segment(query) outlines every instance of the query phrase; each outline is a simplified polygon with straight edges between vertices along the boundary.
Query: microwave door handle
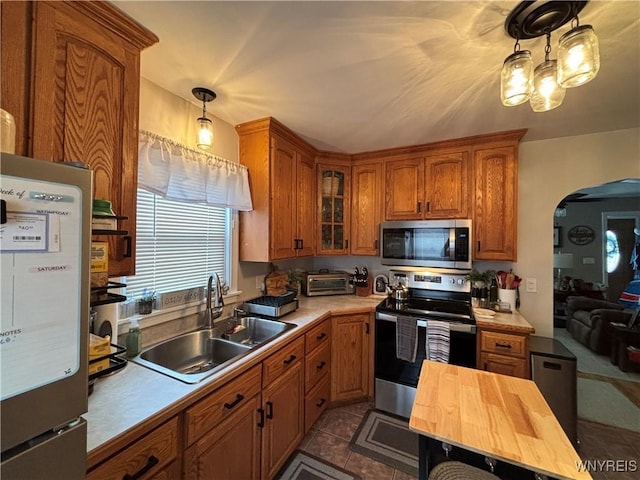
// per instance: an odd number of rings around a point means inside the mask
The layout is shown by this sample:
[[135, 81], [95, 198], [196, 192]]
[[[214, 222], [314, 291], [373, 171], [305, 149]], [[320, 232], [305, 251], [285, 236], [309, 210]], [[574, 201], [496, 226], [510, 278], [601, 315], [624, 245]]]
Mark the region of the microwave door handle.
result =
[[455, 227], [451, 227], [449, 231], [450, 231], [449, 238], [449, 258], [452, 262], [456, 260], [456, 231]]

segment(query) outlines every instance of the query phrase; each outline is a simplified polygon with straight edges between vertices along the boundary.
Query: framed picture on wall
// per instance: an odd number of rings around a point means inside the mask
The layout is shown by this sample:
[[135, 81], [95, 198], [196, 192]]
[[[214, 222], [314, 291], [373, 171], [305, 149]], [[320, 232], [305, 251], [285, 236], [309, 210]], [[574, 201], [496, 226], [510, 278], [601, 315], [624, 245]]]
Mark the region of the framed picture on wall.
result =
[[562, 227], [558, 226], [554, 226], [553, 237], [553, 244], [554, 248], [562, 247], [561, 242], [561, 238]]

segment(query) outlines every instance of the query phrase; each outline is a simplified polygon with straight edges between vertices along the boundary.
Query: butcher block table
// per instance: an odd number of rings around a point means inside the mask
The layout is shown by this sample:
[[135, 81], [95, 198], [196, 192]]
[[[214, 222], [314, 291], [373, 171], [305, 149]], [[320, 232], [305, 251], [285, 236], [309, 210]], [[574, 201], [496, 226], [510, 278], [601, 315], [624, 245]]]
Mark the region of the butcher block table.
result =
[[454, 452], [463, 451], [462, 462], [469, 458], [475, 459], [475, 466], [488, 469], [483, 457], [498, 460], [494, 475], [507, 478], [535, 478], [534, 473], [557, 479], [583, 480], [592, 478], [588, 472], [578, 471], [579, 457], [536, 385], [533, 381], [494, 373], [426, 360], [423, 364], [409, 424], [411, 430], [419, 433], [420, 445], [419, 480], [425, 480], [436, 458], [445, 454], [442, 444], [453, 446], [448, 458], [455, 459]]

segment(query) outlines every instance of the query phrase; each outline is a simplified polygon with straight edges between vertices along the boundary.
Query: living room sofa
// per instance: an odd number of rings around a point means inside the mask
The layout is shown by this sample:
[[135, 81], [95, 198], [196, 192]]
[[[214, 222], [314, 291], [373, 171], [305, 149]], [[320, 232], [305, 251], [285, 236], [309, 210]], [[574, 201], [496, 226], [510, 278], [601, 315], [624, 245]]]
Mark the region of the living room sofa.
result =
[[609, 324], [613, 322], [628, 323], [632, 314], [626, 311], [622, 305], [604, 300], [590, 298], [582, 296], [568, 296], [566, 308], [567, 317], [566, 328], [575, 339], [596, 353], [609, 355], [611, 347], [611, 336]]

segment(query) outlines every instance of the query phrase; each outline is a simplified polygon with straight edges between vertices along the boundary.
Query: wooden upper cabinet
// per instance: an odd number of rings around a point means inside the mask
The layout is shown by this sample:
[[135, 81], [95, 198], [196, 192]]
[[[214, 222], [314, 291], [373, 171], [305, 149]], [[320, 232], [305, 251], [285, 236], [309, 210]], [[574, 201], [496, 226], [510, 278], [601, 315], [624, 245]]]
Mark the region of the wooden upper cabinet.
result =
[[428, 154], [425, 158], [425, 173], [426, 177], [424, 219], [469, 218], [471, 209], [470, 204], [471, 179], [470, 168], [470, 147], [458, 150], [446, 151], [438, 151]]
[[[133, 21], [107, 2], [50, 2], [40, 1], [21, 5], [32, 14], [32, 48], [22, 58], [30, 60], [30, 66], [18, 65], [17, 69], [31, 74], [21, 74], [29, 83], [28, 91], [32, 92], [30, 116], [19, 114], [20, 132], [28, 132], [26, 146], [22, 142], [21, 153], [45, 160], [87, 163], [94, 172], [94, 198], [110, 200], [115, 213], [129, 218], [119, 222], [119, 229], [130, 232], [126, 237], [104, 237], [99, 239], [109, 241], [109, 276], [133, 274], [135, 269], [135, 249], [139, 90], [139, 72], [140, 50], [159, 41], [156, 36]], [[7, 71], [9, 77], [15, 74]]]
[[383, 185], [383, 165], [381, 161], [376, 163], [358, 164], [353, 165], [351, 169], [352, 182], [351, 195], [351, 215], [350, 254], [355, 255], [364, 255], [375, 256], [379, 255], [380, 237], [380, 223], [382, 219]]
[[385, 215], [385, 220], [410, 220], [421, 219], [424, 195], [424, 158], [420, 156], [415, 158], [387, 161], [385, 163], [385, 187], [386, 192]]
[[317, 190], [318, 194], [317, 215], [318, 234], [317, 245], [317, 255], [340, 255], [347, 254], [349, 250], [350, 200], [350, 166], [340, 165], [317, 164]]
[[315, 173], [313, 147], [302, 140], [275, 119], [269, 117], [236, 126], [239, 137], [240, 162], [248, 167], [253, 206], [253, 211], [240, 212], [240, 260], [262, 262], [314, 255]]
[[312, 256], [315, 252], [314, 244], [315, 236], [314, 222], [315, 212], [315, 193], [316, 174], [315, 165], [313, 157], [306, 152], [300, 152], [298, 157], [297, 168], [297, 232], [296, 236], [299, 240], [296, 256]]
[[486, 260], [517, 261], [517, 187], [518, 177], [517, 166], [518, 142], [525, 131], [516, 131], [512, 138], [476, 146], [474, 150], [474, 168], [475, 176], [473, 229], [474, 253], [474, 260]]

